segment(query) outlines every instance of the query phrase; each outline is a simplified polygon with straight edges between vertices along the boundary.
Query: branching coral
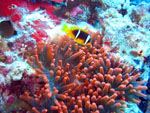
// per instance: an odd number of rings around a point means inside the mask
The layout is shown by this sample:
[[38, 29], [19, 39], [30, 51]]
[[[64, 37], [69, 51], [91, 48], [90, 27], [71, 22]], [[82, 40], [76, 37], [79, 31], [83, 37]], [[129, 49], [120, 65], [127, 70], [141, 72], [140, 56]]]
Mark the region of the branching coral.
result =
[[123, 112], [126, 106], [125, 101], [133, 102], [138, 104], [140, 101], [137, 96], [146, 97], [140, 90], [145, 90], [148, 88], [145, 86], [141, 86], [146, 82], [139, 79], [140, 75], [135, 69], [131, 66], [124, 65], [123, 61], [121, 61], [113, 56], [107, 54], [102, 46], [102, 36], [97, 33], [91, 34], [92, 40], [92, 46], [81, 46], [77, 44], [67, 36], [63, 36], [59, 39], [54, 41], [50, 40], [49, 39], [45, 45], [44, 42], [37, 42], [37, 49], [35, 49], [35, 55], [30, 57], [27, 62], [36, 70], [35, 78], [37, 83], [42, 84], [42, 88], [38, 86], [39, 92], [35, 94], [32, 93], [32, 91], [27, 91], [19, 97], [27, 102], [32, 106], [32, 111], [36, 113], [47, 113], [45, 112], [52, 113], [56, 112], [61, 113], [69, 113], [67, 112], [76, 113], [96, 113], [103, 112], [101, 113], [119, 112]]

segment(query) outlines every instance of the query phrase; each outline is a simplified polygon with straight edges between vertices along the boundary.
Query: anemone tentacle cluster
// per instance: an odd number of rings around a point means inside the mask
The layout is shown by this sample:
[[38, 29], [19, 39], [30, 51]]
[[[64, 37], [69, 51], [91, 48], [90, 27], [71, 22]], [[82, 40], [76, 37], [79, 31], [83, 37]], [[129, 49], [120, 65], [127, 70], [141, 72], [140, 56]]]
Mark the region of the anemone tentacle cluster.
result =
[[139, 78], [141, 74], [132, 66], [125, 65], [123, 61], [120, 61], [120, 59], [106, 53], [102, 44], [102, 40], [103, 36], [97, 33], [91, 34], [92, 40], [92, 46], [83, 46], [79, 45], [65, 35], [56, 41], [49, 39], [46, 44], [43, 42], [38, 42], [35, 51], [35, 55], [31, 56], [27, 61], [36, 71], [35, 77], [37, 82], [43, 86], [36, 88], [39, 89], [39, 93], [34, 95], [27, 91], [19, 97], [27, 102], [32, 106], [32, 111], [36, 113], [101, 113], [109, 113], [114, 112], [118, 113], [123, 112], [126, 106], [125, 101], [133, 102], [139, 104], [140, 102], [139, 97], [145, 97], [146, 95], [140, 92], [145, 89], [146, 91], [147, 87], [142, 85], [147, 81], [142, 80]]

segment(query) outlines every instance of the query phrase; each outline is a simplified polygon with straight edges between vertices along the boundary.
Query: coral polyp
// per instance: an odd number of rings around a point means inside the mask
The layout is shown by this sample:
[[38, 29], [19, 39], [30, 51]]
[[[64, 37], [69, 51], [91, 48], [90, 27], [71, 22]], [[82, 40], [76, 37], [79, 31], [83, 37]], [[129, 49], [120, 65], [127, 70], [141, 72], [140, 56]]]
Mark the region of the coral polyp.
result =
[[140, 91], [148, 89], [146, 86], [142, 86], [146, 81], [139, 79], [141, 74], [136, 71], [132, 66], [128, 66], [123, 63], [120, 59], [110, 55], [107, 55], [102, 44], [102, 36], [97, 33], [99, 32], [91, 34], [92, 40], [92, 46], [83, 46], [79, 45], [72, 40], [66, 35], [62, 36], [56, 41], [49, 39], [46, 43], [42, 42], [38, 42], [35, 51], [35, 55], [31, 56], [27, 61], [36, 71], [35, 77], [37, 83], [42, 84], [42, 88], [38, 86], [39, 92], [33, 95], [31, 90], [31, 92], [26, 91], [23, 95], [20, 95], [20, 98], [26, 100], [32, 107], [32, 111], [36, 113], [52, 113], [56, 112], [61, 113], [89, 113], [94, 112], [98, 113], [100, 112], [105, 113], [116, 112], [118, 113], [123, 112], [126, 106], [126, 101], [133, 102], [139, 105], [140, 101], [138, 97], [143, 97], [147, 96]]
[[[127, 67], [129, 66], [124, 66], [124, 64], [119, 62], [119, 59], [113, 58], [115, 57], [109, 58], [105, 57], [101, 58], [94, 63], [91, 62], [91, 64], [86, 74], [82, 73], [82, 72], [76, 75], [77, 76], [79, 81], [83, 83], [80, 87], [80, 89], [78, 92], [80, 95], [77, 96], [75, 100], [76, 100], [77, 108], [82, 107], [84, 108], [82, 108], [83, 112], [100, 112], [105, 113], [118, 112], [116, 113], [124, 112], [124, 108], [128, 107], [125, 105], [126, 100], [128, 102], [132, 102], [138, 104], [140, 103], [140, 98], [139, 100], [138, 96], [142, 97], [146, 97], [146, 95], [141, 93], [141, 90], [145, 90], [148, 88], [145, 86], [140, 86], [146, 82], [146, 81], [139, 80], [140, 74], [141, 73], [137, 73], [135, 69], [133, 69], [133, 66]], [[82, 102], [82, 106], [81, 105]]]

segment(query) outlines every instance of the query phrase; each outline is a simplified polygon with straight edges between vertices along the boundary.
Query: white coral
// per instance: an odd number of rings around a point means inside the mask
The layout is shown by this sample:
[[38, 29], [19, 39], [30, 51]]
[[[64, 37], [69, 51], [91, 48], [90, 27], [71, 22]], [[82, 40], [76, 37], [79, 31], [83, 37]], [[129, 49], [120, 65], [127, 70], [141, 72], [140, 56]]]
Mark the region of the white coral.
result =
[[21, 79], [24, 72], [28, 72], [26, 73], [29, 74], [29, 75], [35, 72], [34, 71], [32, 68], [33, 67], [31, 67], [26, 63], [22, 61], [16, 61], [12, 63], [9, 67], [10, 71], [7, 75], [7, 76], [8, 79], [12, 79], [13, 81], [20, 80]]

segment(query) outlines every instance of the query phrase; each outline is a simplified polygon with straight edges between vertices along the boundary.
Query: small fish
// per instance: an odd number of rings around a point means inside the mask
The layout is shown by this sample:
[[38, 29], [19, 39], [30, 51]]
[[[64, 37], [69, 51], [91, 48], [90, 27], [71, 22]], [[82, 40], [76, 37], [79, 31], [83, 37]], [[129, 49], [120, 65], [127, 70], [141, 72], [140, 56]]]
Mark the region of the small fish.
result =
[[6, 20], [1, 22], [0, 23], [0, 34], [2, 38], [8, 38], [12, 36], [17, 34], [17, 33], [14, 28], [11, 22], [12, 21]]
[[62, 28], [62, 31], [66, 32], [68, 36], [75, 40], [78, 44], [85, 45], [91, 45], [91, 38], [87, 31], [84, 29], [83, 29], [76, 27], [71, 27], [69, 28], [65, 23]]

